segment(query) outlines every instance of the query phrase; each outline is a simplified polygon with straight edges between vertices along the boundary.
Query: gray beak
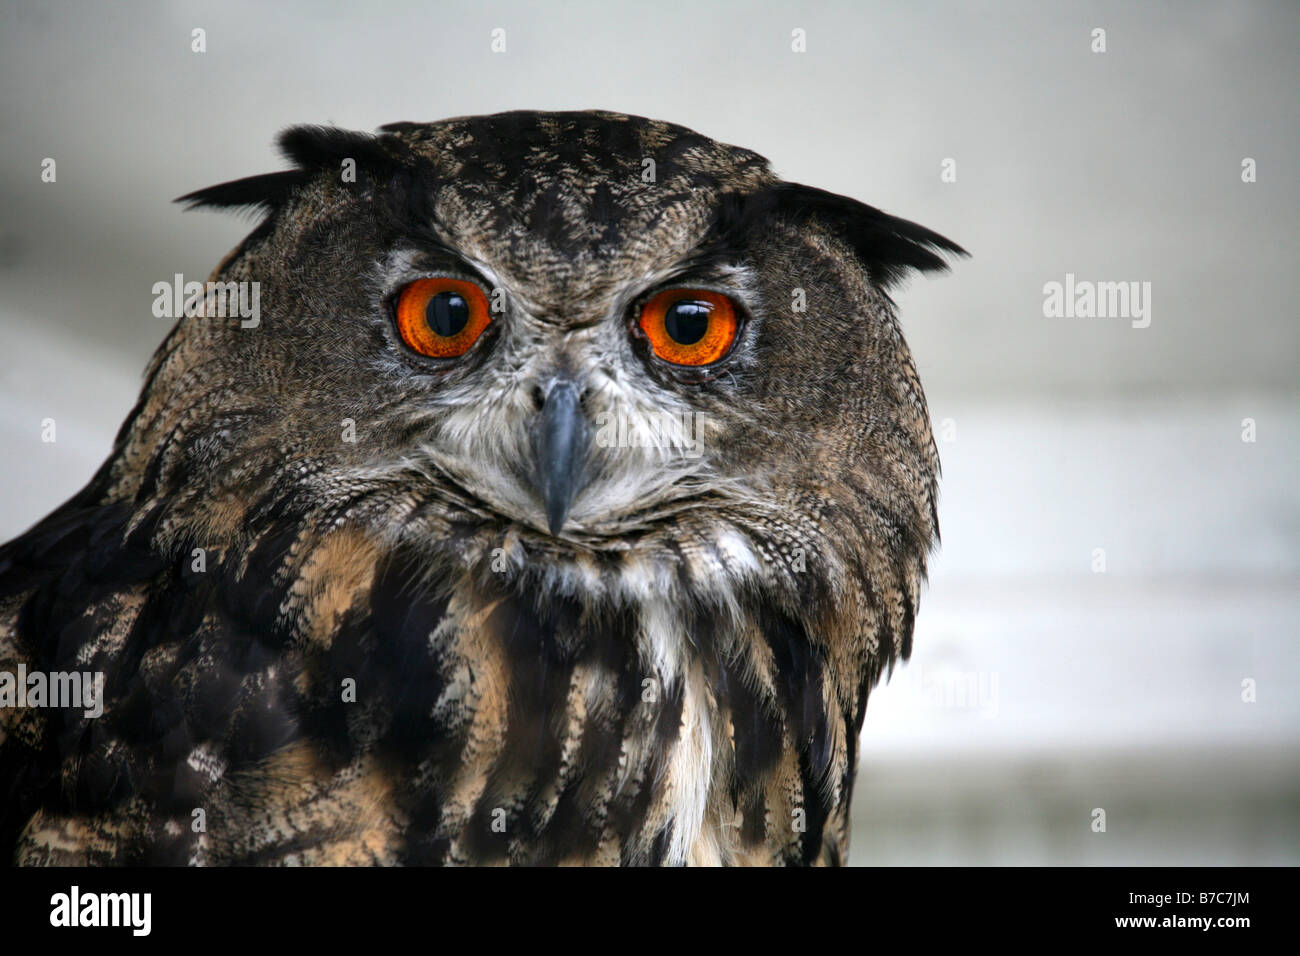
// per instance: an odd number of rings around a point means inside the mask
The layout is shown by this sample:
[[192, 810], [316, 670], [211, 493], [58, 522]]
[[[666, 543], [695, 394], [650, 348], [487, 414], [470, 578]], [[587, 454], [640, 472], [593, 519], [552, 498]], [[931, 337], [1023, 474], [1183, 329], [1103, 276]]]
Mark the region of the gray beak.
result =
[[557, 534], [563, 527], [574, 498], [583, 485], [583, 472], [589, 446], [588, 427], [581, 410], [579, 389], [573, 382], [561, 379], [552, 385], [534, 427], [533, 437], [538, 471], [537, 479], [551, 535]]

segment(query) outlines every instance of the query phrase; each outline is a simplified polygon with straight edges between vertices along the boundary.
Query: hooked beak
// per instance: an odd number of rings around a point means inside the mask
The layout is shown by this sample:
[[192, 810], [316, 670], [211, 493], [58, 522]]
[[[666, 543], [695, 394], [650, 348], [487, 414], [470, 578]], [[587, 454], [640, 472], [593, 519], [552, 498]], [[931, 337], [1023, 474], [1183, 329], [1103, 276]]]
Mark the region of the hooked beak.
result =
[[588, 428], [581, 411], [579, 388], [571, 381], [561, 379], [551, 386], [534, 426], [534, 443], [538, 473], [538, 483], [551, 535], [557, 534], [563, 527], [573, 501], [583, 484], [583, 469], [589, 446]]

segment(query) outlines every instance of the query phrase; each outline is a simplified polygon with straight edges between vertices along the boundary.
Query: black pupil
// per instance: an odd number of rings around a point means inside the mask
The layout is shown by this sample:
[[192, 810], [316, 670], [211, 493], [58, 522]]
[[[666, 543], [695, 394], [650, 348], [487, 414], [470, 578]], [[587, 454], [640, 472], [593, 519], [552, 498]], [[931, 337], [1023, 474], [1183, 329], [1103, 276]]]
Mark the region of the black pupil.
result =
[[456, 335], [467, 325], [470, 316], [468, 304], [463, 297], [454, 292], [442, 292], [432, 297], [426, 309], [426, 320], [430, 329], [439, 336], [448, 337]]
[[665, 315], [665, 331], [676, 342], [683, 345], [690, 345], [699, 341], [706, 334], [712, 307], [708, 302], [696, 300], [682, 300], [670, 306]]

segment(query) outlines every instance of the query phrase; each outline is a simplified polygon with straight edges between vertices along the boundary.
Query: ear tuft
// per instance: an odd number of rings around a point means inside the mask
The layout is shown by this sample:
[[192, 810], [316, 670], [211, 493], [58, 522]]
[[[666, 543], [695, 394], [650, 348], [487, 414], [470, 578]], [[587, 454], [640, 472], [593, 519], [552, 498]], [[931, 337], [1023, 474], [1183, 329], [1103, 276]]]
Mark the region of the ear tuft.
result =
[[399, 157], [384, 146], [386, 142], [399, 142], [393, 137], [381, 138], [371, 134], [332, 127], [304, 125], [288, 128], [276, 139], [281, 153], [298, 168], [289, 170], [243, 178], [186, 194], [174, 201], [186, 204], [186, 208], [249, 209], [271, 213], [288, 201], [294, 191], [311, 181], [313, 177], [326, 170], [338, 171], [344, 159], [355, 159], [359, 176], [381, 171], [390, 171], [403, 165]]
[[187, 209], [209, 208], [220, 209], [249, 209], [268, 213], [286, 202], [293, 190], [303, 185], [310, 179], [310, 175], [301, 169], [248, 177], [216, 185], [181, 196], [174, 201], [186, 204]]
[[354, 159], [359, 169], [394, 165], [397, 157], [382, 145], [386, 142], [373, 134], [334, 127], [310, 125], [300, 125], [288, 129], [281, 133], [277, 141], [281, 154], [300, 168], [308, 170], [335, 169], [346, 159]]
[[969, 256], [963, 248], [943, 236], [915, 223], [889, 215], [880, 210], [845, 196], [798, 184], [782, 183], [765, 191], [774, 213], [801, 222], [815, 219], [848, 244], [866, 267], [872, 280], [883, 289], [888, 289], [907, 277], [911, 270], [925, 272], [946, 270], [949, 266], [943, 255]]

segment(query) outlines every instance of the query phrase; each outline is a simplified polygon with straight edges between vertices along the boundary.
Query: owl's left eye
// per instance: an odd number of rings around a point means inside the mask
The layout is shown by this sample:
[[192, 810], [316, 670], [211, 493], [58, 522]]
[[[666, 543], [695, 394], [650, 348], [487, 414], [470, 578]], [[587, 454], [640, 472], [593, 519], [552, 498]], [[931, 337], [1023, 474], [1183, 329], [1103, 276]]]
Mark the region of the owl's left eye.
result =
[[736, 307], [728, 296], [710, 290], [690, 289], [668, 289], [654, 296], [642, 309], [638, 324], [658, 358], [676, 365], [691, 366], [710, 365], [726, 356], [735, 340], [739, 327]]
[[478, 339], [491, 321], [488, 301], [484, 292], [473, 282], [448, 278], [423, 278], [410, 283], [401, 290], [396, 303], [396, 322], [398, 331], [405, 344], [422, 355], [437, 358], [454, 358], [464, 354]]

